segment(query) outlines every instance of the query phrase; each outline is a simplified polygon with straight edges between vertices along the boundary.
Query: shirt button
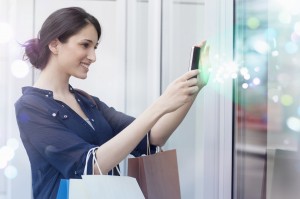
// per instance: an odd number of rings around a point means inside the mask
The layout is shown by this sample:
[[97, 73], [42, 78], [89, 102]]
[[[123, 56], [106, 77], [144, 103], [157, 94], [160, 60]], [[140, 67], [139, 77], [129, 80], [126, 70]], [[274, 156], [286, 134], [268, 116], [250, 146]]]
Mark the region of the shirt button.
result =
[[78, 102], [80, 102], [80, 99], [78, 99]]
[[94, 122], [94, 119], [91, 119], [92, 122]]
[[52, 113], [52, 116], [55, 117], [56, 117], [56, 113]]
[[48, 97], [48, 95], [44, 95], [47, 97]]
[[66, 115], [62, 116], [65, 118], [68, 118], [68, 116]]

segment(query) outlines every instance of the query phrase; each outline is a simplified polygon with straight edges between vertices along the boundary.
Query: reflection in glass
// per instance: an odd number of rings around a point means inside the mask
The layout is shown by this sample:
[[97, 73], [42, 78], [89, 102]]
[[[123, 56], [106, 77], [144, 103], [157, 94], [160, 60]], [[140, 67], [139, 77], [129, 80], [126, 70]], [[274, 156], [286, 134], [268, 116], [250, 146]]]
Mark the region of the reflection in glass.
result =
[[299, 89], [300, 81], [299, 77], [300, 69], [299, 47], [300, 41], [300, 3], [296, 0], [283, 1], [275, 0], [264, 1], [252, 0], [236, 0], [235, 52], [236, 61], [249, 71], [250, 77], [239, 76], [235, 86], [235, 120], [234, 173], [234, 198], [243, 199], [268, 198], [272, 199], [287, 198], [299, 198], [300, 192], [300, 164], [299, 141], [300, 123], [299, 106], [300, 98]]

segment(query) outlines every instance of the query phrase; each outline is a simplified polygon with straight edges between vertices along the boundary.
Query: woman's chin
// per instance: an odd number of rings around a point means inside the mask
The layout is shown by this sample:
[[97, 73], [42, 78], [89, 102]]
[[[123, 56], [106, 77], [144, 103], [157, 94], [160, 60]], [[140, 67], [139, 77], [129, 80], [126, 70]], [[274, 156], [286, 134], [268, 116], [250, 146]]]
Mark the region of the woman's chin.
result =
[[87, 74], [82, 74], [78, 75], [73, 76], [79, 79], [86, 79], [87, 78]]

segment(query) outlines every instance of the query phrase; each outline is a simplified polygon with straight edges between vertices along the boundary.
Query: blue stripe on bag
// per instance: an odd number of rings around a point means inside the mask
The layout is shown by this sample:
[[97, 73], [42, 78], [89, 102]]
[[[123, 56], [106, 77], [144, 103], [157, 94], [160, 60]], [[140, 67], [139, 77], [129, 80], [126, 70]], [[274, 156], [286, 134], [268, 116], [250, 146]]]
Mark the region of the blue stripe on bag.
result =
[[68, 199], [69, 197], [69, 180], [67, 179], [61, 179], [57, 195], [57, 198], [55, 199]]

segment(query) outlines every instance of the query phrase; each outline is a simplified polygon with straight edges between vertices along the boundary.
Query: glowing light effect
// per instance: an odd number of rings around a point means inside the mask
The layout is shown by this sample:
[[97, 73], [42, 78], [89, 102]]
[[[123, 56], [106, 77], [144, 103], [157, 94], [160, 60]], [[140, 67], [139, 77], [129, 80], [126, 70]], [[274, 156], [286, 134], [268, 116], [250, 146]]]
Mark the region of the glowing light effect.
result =
[[0, 169], [4, 169], [7, 165], [7, 161], [2, 161], [0, 156]]
[[18, 172], [16, 168], [17, 167], [15, 167], [11, 165], [9, 165], [9, 167], [8, 165], [4, 171], [5, 176], [9, 179], [13, 179], [17, 176]]
[[15, 139], [13, 138], [11, 138], [7, 140], [7, 144], [6, 145], [1, 147], [0, 150], [0, 169], [5, 169], [7, 166], [9, 161], [10, 161], [14, 158], [15, 154], [15, 150], [17, 150], [19, 146], [19, 142]]
[[287, 42], [285, 45], [285, 51], [289, 54], [294, 54], [298, 51], [298, 47], [297, 44], [296, 44], [293, 42]]
[[299, 0], [277, 0], [276, 5], [277, 3], [277, 5], [281, 10], [285, 10], [285, 12], [290, 13], [293, 15], [296, 15], [300, 13], [300, 4]]
[[7, 146], [4, 146], [0, 148], [0, 169], [1, 169], [5, 168], [9, 161], [12, 160], [15, 154], [13, 149], [12, 148]]
[[239, 76], [235, 73], [231, 75], [231, 78], [235, 79]]
[[215, 73], [215, 77], [214, 81], [221, 83], [224, 83], [225, 80], [231, 78], [237, 78], [238, 66], [238, 64], [232, 61], [228, 62], [224, 62], [220, 65]]
[[284, 24], [289, 24], [291, 22], [292, 18], [290, 14], [286, 12], [280, 12], [278, 18], [279, 21]]
[[259, 85], [261, 81], [260, 80], [260, 79], [256, 77], [256, 78], [253, 79], [253, 84], [255, 85]]
[[243, 75], [243, 76], [249, 73], [248, 69], [244, 67], [243, 66], [240, 70], [241, 75]]
[[272, 97], [272, 99], [274, 103], [278, 103], [279, 101], [279, 97], [276, 95]]
[[259, 72], [260, 71], [260, 67], [255, 67], [254, 70], [255, 72]]
[[249, 80], [251, 78], [250, 74], [245, 74], [244, 77], [245, 80]]
[[246, 89], [250, 86], [246, 83], [243, 83], [242, 86], [243, 89]]
[[300, 41], [300, 35], [295, 32], [294, 31], [291, 35], [291, 41], [296, 43]]
[[1, 158], [6, 159], [4, 160], [8, 161], [12, 160], [15, 154], [13, 149], [12, 148], [7, 146], [4, 146], [0, 148], [0, 152]]
[[28, 64], [24, 61], [20, 60], [15, 60], [11, 65], [11, 71], [14, 76], [18, 78], [23, 78], [27, 76], [29, 72], [29, 68]]
[[277, 57], [279, 54], [280, 53], [276, 50], [274, 50], [273, 52], [272, 50], [272, 55], [273, 57]]
[[13, 32], [12, 29], [10, 25], [6, 23], [1, 23], [0, 21], [0, 44], [3, 43], [9, 42], [13, 36]]
[[294, 30], [296, 34], [300, 35], [300, 22], [296, 22], [294, 25]]
[[247, 21], [247, 26], [251, 29], [257, 29], [260, 25], [260, 20], [258, 18], [254, 17], [250, 17]]
[[300, 105], [297, 110], [298, 115], [300, 116]]
[[295, 117], [291, 117], [287, 119], [287, 124], [288, 128], [289, 128], [294, 131], [299, 132], [300, 132], [300, 119]]
[[291, 106], [293, 104], [294, 100], [292, 96], [288, 95], [282, 95], [280, 99], [280, 100], [282, 104], [282, 105], [287, 106]]
[[19, 146], [19, 144], [18, 140], [14, 139], [15, 138], [11, 138], [7, 140], [7, 144], [6, 145], [12, 149], [15, 150], [17, 150]]
[[254, 48], [258, 53], [262, 54], [266, 54], [269, 50], [270, 48], [267, 42], [263, 40], [259, 40], [259, 39], [255, 41], [254, 44]]

